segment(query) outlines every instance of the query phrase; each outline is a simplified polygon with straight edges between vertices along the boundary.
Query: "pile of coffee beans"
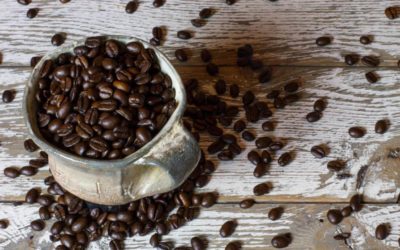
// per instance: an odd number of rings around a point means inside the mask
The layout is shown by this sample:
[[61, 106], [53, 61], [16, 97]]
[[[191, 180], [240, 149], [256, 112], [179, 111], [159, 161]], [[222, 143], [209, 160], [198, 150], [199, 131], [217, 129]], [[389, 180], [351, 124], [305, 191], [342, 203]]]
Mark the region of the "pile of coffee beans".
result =
[[42, 135], [56, 146], [78, 155], [98, 159], [115, 159], [122, 158], [136, 151], [150, 141], [162, 128], [176, 108], [175, 93], [169, 76], [163, 73], [159, 65], [157, 56], [151, 48], [146, 49], [140, 42], [131, 42], [127, 44], [114, 40], [105, 40], [101, 37], [91, 37], [86, 40], [85, 44], [75, 47], [73, 53], [62, 53], [55, 60], [47, 59], [39, 71], [38, 90], [36, 97], [39, 106], [37, 118]]

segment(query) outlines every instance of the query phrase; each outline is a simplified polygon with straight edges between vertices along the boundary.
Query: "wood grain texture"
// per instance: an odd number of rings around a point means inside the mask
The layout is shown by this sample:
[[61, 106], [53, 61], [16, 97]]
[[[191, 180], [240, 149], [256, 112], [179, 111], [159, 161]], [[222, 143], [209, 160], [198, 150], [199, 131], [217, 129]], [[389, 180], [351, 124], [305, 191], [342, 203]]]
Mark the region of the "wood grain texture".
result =
[[[302, 85], [299, 93], [301, 97], [300, 101], [289, 105], [283, 110], [276, 110], [269, 104], [274, 113], [270, 120], [275, 121], [278, 127], [272, 132], [263, 132], [260, 124], [266, 120], [253, 124], [248, 124], [249, 129], [259, 135], [267, 135], [285, 142], [286, 146], [274, 156], [275, 160], [282, 152], [291, 152], [295, 155], [293, 163], [281, 168], [274, 160], [267, 175], [258, 179], [253, 176], [254, 166], [247, 161], [247, 152], [255, 148], [254, 142], [239, 141], [244, 150], [234, 161], [219, 163], [217, 171], [213, 175], [208, 185], [202, 191], [218, 191], [221, 196], [219, 202], [238, 201], [253, 194], [253, 187], [260, 182], [271, 182], [273, 187], [271, 193], [257, 198], [259, 201], [278, 202], [336, 202], [347, 201], [356, 191], [356, 176], [361, 167], [369, 163], [374, 152], [389, 139], [393, 139], [391, 148], [398, 146], [399, 121], [400, 90], [397, 83], [400, 77], [397, 71], [388, 69], [378, 71], [382, 78], [379, 83], [372, 85], [366, 82], [363, 69], [304, 67], [277, 67], [273, 69], [274, 79], [270, 84], [259, 85], [252, 72], [234, 67], [222, 67], [220, 75], [229, 83], [238, 83], [243, 94], [246, 89], [252, 89], [260, 100], [270, 102], [264, 96], [272, 89], [281, 89], [284, 84], [293, 79], [300, 79]], [[38, 175], [30, 178], [22, 176], [14, 180], [4, 177], [2, 171], [5, 167], [13, 165], [22, 166], [27, 164], [28, 160], [38, 154], [26, 154], [22, 145], [27, 136], [20, 111], [24, 84], [29, 76], [30, 68], [11, 69], [3, 67], [0, 71], [0, 93], [5, 89], [17, 89], [17, 95], [15, 101], [9, 104], [0, 104], [4, 112], [0, 112], [0, 140], [3, 145], [0, 149], [1, 170], [0, 185], [8, 188], [0, 189], [0, 200], [10, 201], [23, 199], [25, 193], [30, 187], [42, 186], [42, 179], [49, 173], [44, 167]], [[368, 172], [359, 192], [363, 192], [367, 201], [395, 202], [399, 193], [396, 177], [398, 173], [398, 160], [393, 158], [391, 170], [377, 178], [375, 172]], [[199, 79], [202, 87], [213, 93], [213, 83], [217, 80], [207, 76], [203, 67], [191, 67], [179, 66], [178, 70], [184, 79], [194, 77]], [[313, 102], [319, 98], [325, 98], [328, 105], [321, 120], [312, 124], [305, 121], [305, 115], [312, 110]], [[342, 159], [347, 161], [346, 173], [352, 174], [351, 178], [341, 180], [326, 168], [327, 162], [334, 159]], [[308, 152], [313, 145], [325, 144], [331, 149], [327, 158], [317, 160]], [[388, 132], [383, 135], [375, 134], [374, 129], [375, 122], [380, 119], [389, 119], [392, 123]], [[348, 128], [356, 125], [366, 127], [367, 135], [359, 139], [350, 138], [347, 132]], [[200, 144], [204, 150], [215, 139], [205, 135]], [[227, 96], [221, 97], [232, 105], [241, 105], [241, 98], [233, 100]], [[230, 126], [225, 132], [234, 133]], [[209, 156], [217, 163], [216, 156]], [[243, 111], [239, 115], [243, 117]]]
[[[232, 240], [242, 242], [243, 249], [252, 249], [256, 250], [267, 249], [272, 249], [270, 241], [274, 235], [291, 232], [293, 240], [288, 249], [313, 249], [317, 250], [326, 249], [344, 250], [349, 248], [354, 249], [396, 249], [398, 245], [397, 240], [400, 234], [400, 223], [399, 219], [400, 209], [399, 205], [366, 205], [363, 210], [351, 217], [346, 218], [338, 227], [331, 224], [326, 220], [326, 212], [333, 207], [327, 204], [323, 205], [313, 204], [283, 204], [284, 214], [279, 220], [272, 221], [267, 217], [268, 211], [277, 205], [258, 204], [247, 210], [239, 208], [238, 204], [225, 204], [223, 205], [216, 205], [211, 208], [202, 210], [198, 218], [188, 223], [183, 227], [171, 232], [168, 236], [163, 237], [163, 241], [174, 242], [176, 246], [190, 246], [190, 239], [194, 236], [200, 236], [207, 240], [209, 249], [221, 249]], [[48, 221], [45, 230], [41, 232], [32, 232], [29, 225], [30, 221], [38, 218], [38, 205], [25, 205], [15, 206], [11, 204], [0, 204], [0, 218], [11, 218], [9, 228], [0, 231], [0, 248], [7, 250], [49, 249], [55, 246], [48, 240], [49, 235], [47, 231], [54, 221]], [[143, 250], [152, 249], [148, 242], [151, 235], [146, 236], [130, 238], [125, 241], [125, 249], [139, 249]], [[389, 237], [382, 242], [374, 238], [375, 226], [384, 222], [390, 223], [392, 228]], [[219, 237], [219, 229], [224, 222], [232, 219], [237, 221], [238, 225], [233, 235], [227, 238]], [[89, 249], [108, 249], [108, 239], [104, 238], [100, 241], [91, 244]], [[353, 235], [347, 242], [334, 240], [333, 236], [341, 232], [349, 232]], [[342, 208], [345, 204], [335, 204], [335, 208]]]
[[[388, 20], [384, 14], [385, 7], [398, 4], [395, 0], [378, 1], [372, 0], [337, 0], [333, 1], [305, 0], [280, 1], [274, 2], [259, 0], [248, 1], [242, 0], [229, 7], [222, 1], [207, 0], [197, 1], [177, 0], [169, 1], [161, 8], [155, 9], [149, 1], [142, 1], [137, 11], [130, 15], [125, 13], [125, 5], [127, 1], [104, 0], [100, 1], [90, 0], [71, 1], [67, 4], [62, 4], [57, 1], [36, 0], [29, 7], [36, 7], [40, 9], [38, 16], [32, 20], [25, 17], [28, 7], [17, 4], [15, 0], [2, 1], [0, 8], [0, 50], [3, 54], [3, 65], [28, 65], [32, 56], [43, 54], [53, 49], [50, 40], [55, 32], [66, 32], [68, 42], [75, 41], [91, 35], [106, 34], [131, 35], [147, 40], [151, 39], [151, 29], [155, 26], [164, 26], [168, 34], [163, 49], [172, 59], [174, 49], [181, 47], [193, 48], [194, 63], [199, 63], [198, 54], [200, 49], [206, 47], [218, 54], [216, 62], [228, 65], [235, 64], [234, 56], [226, 57], [223, 53], [233, 50], [246, 43], [252, 43], [256, 49], [256, 57], [265, 59], [266, 63], [276, 65], [324, 65], [328, 66], [339, 65], [343, 66], [343, 55], [351, 52], [363, 55], [373, 54], [382, 56], [382, 65], [395, 66], [399, 58], [400, 46], [395, 40], [400, 20]], [[205, 7], [213, 7], [217, 13], [209, 19], [206, 26], [195, 29], [190, 23], [191, 19], [198, 17], [198, 12]], [[182, 29], [187, 29], [195, 32], [194, 38], [188, 42], [176, 39], [176, 32]], [[333, 43], [326, 47], [317, 47], [314, 40], [321, 35], [328, 35], [334, 37]], [[374, 36], [373, 43], [367, 46], [359, 44], [359, 37], [366, 34]]]

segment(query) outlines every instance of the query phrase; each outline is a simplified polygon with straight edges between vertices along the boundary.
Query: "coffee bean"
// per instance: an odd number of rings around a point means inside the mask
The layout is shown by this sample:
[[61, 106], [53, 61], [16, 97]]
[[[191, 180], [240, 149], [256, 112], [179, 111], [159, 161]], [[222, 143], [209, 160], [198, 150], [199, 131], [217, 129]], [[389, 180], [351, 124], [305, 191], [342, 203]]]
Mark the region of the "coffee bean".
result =
[[153, 2], [153, 6], [156, 8], [158, 8], [164, 5], [165, 1], [166, 0], [154, 0]]
[[285, 99], [280, 97], [278, 97], [274, 99], [274, 107], [277, 109], [281, 109], [285, 108], [286, 104], [287, 104]]
[[233, 128], [234, 131], [238, 133], [242, 132], [245, 128], [246, 130], [246, 124], [243, 120], [239, 120], [235, 122]]
[[4, 219], [0, 219], [0, 229], [6, 229], [7, 228], [9, 224], [8, 220]]
[[87, 226], [89, 222], [89, 220], [85, 217], [82, 216], [75, 220], [73, 224], [71, 226], [71, 230], [76, 233], [78, 233], [85, 229]]
[[137, 10], [138, 6], [138, 2], [135, 0], [131, 1], [129, 1], [126, 6], [125, 9], [126, 13], [131, 14], [133, 13]]
[[249, 105], [255, 100], [255, 96], [253, 92], [251, 91], [246, 91], [242, 98], [242, 101], [245, 106]]
[[258, 152], [253, 150], [248, 153], [247, 158], [252, 164], [256, 165], [260, 163], [261, 162], [261, 158]]
[[205, 250], [206, 248], [205, 244], [204, 244], [203, 240], [198, 237], [193, 237], [191, 240], [191, 245], [193, 249], [194, 250]]
[[202, 19], [198, 18], [194, 18], [196, 19], [191, 19], [191, 24], [195, 27], [199, 28], [204, 26], [206, 23], [206, 21]]
[[26, 16], [27, 14], [27, 17], [31, 19], [37, 16], [37, 15], [39, 11], [39, 9], [37, 8], [32, 8], [28, 10]]
[[336, 240], [344, 240], [348, 239], [351, 235], [350, 233], [339, 233], [341, 234], [334, 235], [333, 239], [334, 238]]
[[56, 33], [56, 34], [52, 36], [51, 41], [52, 45], [57, 46], [59, 46], [63, 44], [65, 39], [64, 40], [64, 36], [60, 33]]
[[356, 54], [349, 54], [345, 56], [345, 62], [346, 64], [351, 66], [352, 65], [356, 65], [354, 64], [358, 63], [359, 60], [359, 56]]
[[232, 84], [230, 87], [230, 96], [233, 98], [237, 98], [239, 96], [240, 90], [238, 85], [236, 84]]
[[311, 149], [311, 154], [315, 157], [319, 159], [324, 158], [326, 155], [326, 153], [323, 147], [319, 146], [313, 146]]
[[279, 141], [274, 141], [276, 142], [272, 142], [268, 148], [271, 151], [277, 151], [283, 148], [284, 146], [284, 144], [283, 143]]
[[236, 222], [231, 220], [232, 221], [228, 221], [223, 224], [220, 229], [220, 236], [225, 238], [231, 236], [234, 232], [237, 225], [237, 223]]
[[182, 62], [186, 62], [188, 59], [188, 57], [184, 49], [177, 49], [175, 52], [175, 56], [178, 60]]
[[266, 183], [262, 183], [257, 185], [253, 188], [253, 192], [255, 196], [260, 196], [266, 194], [270, 192], [270, 188], [268, 184]]
[[216, 201], [216, 198], [214, 194], [212, 193], [207, 193], [202, 197], [201, 206], [207, 208], [208, 208], [214, 205]]
[[318, 99], [318, 100], [314, 102], [314, 110], [318, 112], [321, 112], [325, 110], [326, 106], [326, 104], [324, 100], [322, 99]]
[[217, 156], [219, 160], [223, 161], [227, 161], [232, 160], [234, 156], [232, 152], [233, 151], [227, 150], [222, 150]]
[[316, 44], [319, 46], [325, 46], [331, 43], [331, 38], [326, 36], [322, 36], [324, 37], [320, 37], [316, 39]]
[[264, 70], [264, 71], [260, 73], [258, 77], [259, 83], [266, 83], [270, 81], [272, 77], [272, 73], [271, 70], [267, 69]]
[[59, 0], [61, 4], [62, 3], [64, 4], [70, 2], [72, 0]]
[[281, 207], [277, 207], [273, 208], [269, 211], [268, 216], [269, 219], [274, 221], [279, 219], [283, 213], [283, 208]]
[[185, 30], [181, 30], [177, 32], [177, 37], [184, 40], [188, 40], [188, 39], [192, 38], [192, 34], [188, 31]]
[[3, 90], [2, 97], [2, 101], [5, 103], [9, 103], [13, 101], [15, 96], [15, 91], [11, 90], [5, 90], [4, 92]]
[[113, 239], [109, 242], [109, 246], [111, 250], [120, 250], [124, 249], [122, 247], [122, 242], [118, 240]]
[[52, 217], [51, 216], [49, 209], [46, 207], [40, 207], [39, 211], [39, 215], [42, 220], [48, 220]]
[[350, 216], [353, 210], [352, 210], [351, 206], [347, 206], [341, 209], [341, 213], [343, 217], [347, 217]]
[[366, 78], [369, 83], [375, 83], [379, 81], [379, 76], [373, 71], [369, 71], [371, 72], [367, 72], [365, 75]]
[[294, 80], [296, 81], [292, 81], [286, 84], [285, 83], [284, 89], [286, 92], [291, 93], [295, 92], [299, 89], [299, 85], [298, 81]]
[[360, 40], [360, 43], [366, 45], [371, 43], [372, 41], [371, 42], [371, 37], [366, 35], [362, 35], [364, 36], [361, 36], [359, 40]]
[[375, 235], [376, 239], [381, 240], [382, 240], [386, 239], [389, 234], [389, 230], [386, 224], [381, 224], [377, 226], [375, 231]]
[[281, 166], [285, 166], [287, 165], [293, 160], [291, 154], [286, 152], [287, 153], [283, 153], [278, 159], [278, 164]]
[[249, 131], [244, 131], [242, 134], [242, 138], [245, 140], [250, 142], [251, 141], [255, 140], [255, 138], [254, 134]]
[[322, 115], [322, 113], [318, 111], [314, 111], [309, 113], [306, 115], [306, 120], [311, 123], [314, 122], [315, 122], [321, 119]]
[[251, 207], [255, 204], [255, 200], [250, 198], [251, 199], [246, 199], [241, 201], [240, 204], [240, 208], [245, 209], [247, 209]]
[[235, 0], [227, 0], [225, 1], [227, 5], [232, 5], [237, 1]]
[[270, 121], [267, 121], [263, 123], [262, 126], [263, 131], [273, 131], [274, 129], [274, 123]]
[[215, 89], [218, 95], [223, 95], [226, 91], [226, 82], [224, 80], [220, 79], [219, 79], [214, 86]]
[[362, 195], [360, 194], [355, 194], [350, 200], [350, 207], [353, 209], [351, 210], [357, 212], [360, 211], [362, 208]]
[[383, 134], [387, 131], [389, 126], [389, 122], [386, 120], [380, 120], [376, 122], [375, 127], [375, 132], [379, 134]]
[[201, 52], [201, 58], [203, 62], [207, 63], [211, 61], [212, 57], [210, 51], [207, 49], [202, 49]]
[[35, 67], [37, 63], [41, 60], [42, 57], [40, 56], [36, 56], [32, 57], [30, 61], [30, 65], [31, 67]]
[[31, 0], [17, 0], [18, 3], [22, 5], [28, 5], [33, 1]]
[[32, 139], [28, 139], [24, 141], [24, 147], [26, 151], [30, 152], [34, 152], [40, 148], [34, 143]]
[[8, 167], [4, 169], [4, 175], [10, 178], [15, 178], [19, 176], [20, 174], [20, 172], [18, 168], [12, 167]]
[[331, 171], [333, 171], [337, 172], [342, 170], [345, 166], [345, 162], [344, 162], [340, 160], [332, 160], [327, 163], [327, 168]]
[[256, 167], [253, 172], [253, 176], [257, 178], [259, 178], [265, 175], [268, 170], [268, 165], [263, 162], [261, 162], [257, 164]]
[[206, 67], [207, 72], [210, 76], [214, 76], [218, 75], [219, 71], [219, 69], [217, 65], [213, 63], [208, 63]]
[[37, 188], [34, 188], [30, 189], [27, 193], [25, 197], [25, 202], [30, 203], [28, 204], [32, 204], [36, 202], [40, 194], [40, 193]]
[[361, 127], [351, 127], [348, 131], [349, 135], [354, 138], [360, 138], [364, 136], [365, 134], [365, 129]]
[[266, 137], [266, 136], [264, 137], [260, 137], [256, 139], [255, 144], [258, 149], [261, 149], [266, 148], [272, 143], [272, 139], [270, 137]]
[[151, 246], [155, 248], [159, 246], [161, 240], [161, 236], [157, 234], [153, 234], [150, 238], [149, 242]]
[[38, 203], [43, 206], [50, 206], [53, 202], [54, 204], [54, 197], [50, 195], [46, 194], [42, 194], [44, 195], [40, 195], [37, 200]]
[[269, 99], [275, 99], [280, 95], [280, 91], [278, 90], [272, 90], [272, 91], [268, 93], [266, 97]]
[[271, 245], [275, 248], [285, 248], [290, 244], [291, 240], [290, 236], [288, 235], [276, 235], [278, 236], [274, 236], [271, 241]]
[[271, 163], [272, 159], [272, 158], [269, 152], [265, 150], [263, 150], [261, 155], [261, 159], [263, 163], [267, 164]]
[[327, 212], [327, 216], [328, 220], [330, 223], [335, 225], [340, 223], [342, 221], [343, 217], [340, 210], [335, 209], [331, 209]]
[[206, 8], [202, 9], [199, 13], [199, 17], [205, 19], [211, 17], [213, 14], [213, 10], [210, 8]]
[[379, 58], [375, 56], [365, 56], [361, 58], [361, 61], [364, 65], [372, 67], [376, 67], [379, 66], [380, 62]]
[[35, 220], [30, 223], [31, 229], [35, 231], [42, 231], [44, 229], [45, 225], [44, 221], [39, 219], [40, 220]]
[[30, 166], [25, 166], [21, 168], [19, 172], [20, 172], [21, 175], [28, 176], [32, 176], [36, 174], [38, 170], [37, 168]]
[[395, 19], [399, 17], [400, 13], [400, 9], [396, 6], [390, 6], [392, 7], [387, 7], [385, 10], [385, 14], [388, 19]]

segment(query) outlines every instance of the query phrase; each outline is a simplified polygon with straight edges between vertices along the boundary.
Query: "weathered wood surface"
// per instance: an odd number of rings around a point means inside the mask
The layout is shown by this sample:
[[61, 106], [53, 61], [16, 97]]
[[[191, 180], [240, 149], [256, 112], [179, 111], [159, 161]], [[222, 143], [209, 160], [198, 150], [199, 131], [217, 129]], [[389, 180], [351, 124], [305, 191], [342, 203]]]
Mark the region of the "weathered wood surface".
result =
[[[125, 13], [125, 5], [127, 1], [104, 0], [100, 1], [90, 0], [71, 1], [67, 4], [62, 4], [58, 1], [36, 0], [29, 7], [38, 7], [40, 11], [37, 17], [31, 20], [25, 17], [28, 7], [22, 6], [11, 0], [5, 0], [0, 4], [0, 50], [3, 54], [4, 65], [28, 65], [32, 56], [45, 53], [53, 48], [49, 40], [55, 32], [67, 32], [67, 42], [78, 40], [90, 35], [113, 34], [137, 36], [147, 40], [151, 38], [151, 29], [155, 26], [165, 26], [168, 32], [164, 50], [172, 57], [174, 48], [181, 47], [195, 48], [193, 52], [197, 58], [200, 48], [207, 47], [217, 52], [232, 50], [245, 43], [252, 43], [258, 51], [256, 56], [264, 58], [269, 64], [290, 65], [343, 65], [343, 55], [350, 52], [356, 52], [363, 55], [370, 54], [381, 55], [384, 65], [396, 66], [400, 47], [396, 37], [400, 20], [389, 21], [383, 13], [386, 7], [398, 4], [395, 0], [380, 1], [372, 0], [339, 0], [331, 1], [309, 0], [297, 0], [272, 2], [264, 0], [238, 1], [235, 5], [227, 6], [223, 0], [204, 0], [200, 1], [170, 0], [161, 8], [154, 8], [151, 1], [141, 1], [139, 8], [134, 14], [129, 15]], [[205, 7], [213, 7], [217, 12], [208, 22], [203, 28], [195, 28], [190, 24], [190, 20], [197, 17], [199, 10]], [[176, 32], [181, 29], [195, 30], [195, 37], [188, 42], [176, 39]], [[315, 39], [323, 35], [334, 36], [333, 44], [323, 48], [315, 46]], [[360, 36], [366, 34], [374, 35], [374, 43], [363, 47], [358, 41]], [[225, 64], [234, 64], [234, 58], [221, 56], [216, 61]], [[192, 62], [198, 63], [199, 59]]]
[[[232, 241], [242, 242], [243, 249], [250, 249], [259, 250], [272, 248], [270, 241], [274, 235], [291, 232], [293, 240], [288, 249], [313, 249], [317, 250], [326, 249], [342, 250], [347, 249], [395, 249], [399, 247], [397, 242], [400, 232], [399, 222], [400, 210], [399, 205], [368, 205], [360, 212], [344, 219], [340, 225], [336, 226], [329, 223], [326, 218], [326, 212], [331, 208], [340, 208], [346, 204], [327, 205], [299, 204], [281, 204], [285, 211], [281, 219], [272, 222], [267, 216], [269, 210], [278, 205], [257, 204], [251, 208], [246, 210], [239, 208], [238, 204], [225, 204], [202, 210], [198, 218], [188, 223], [183, 227], [173, 231], [167, 236], [163, 237], [163, 241], [174, 242], [176, 246], [190, 246], [190, 239], [194, 236], [200, 236], [207, 240], [209, 249], [224, 249], [225, 245]], [[49, 234], [46, 229], [41, 232], [32, 232], [29, 225], [30, 221], [38, 218], [37, 212], [38, 206], [2, 204], [0, 208], [0, 218], [13, 218], [8, 228], [0, 231], [0, 248], [7, 250], [49, 249], [55, 246], [48, 240]], [[135, 237], [125, 241], [125, 249], [153, 249], [148, 243], [151, 234], [143, 237]], [[219, 229], [224, 222], [232, 219], [237, 221], [238, 225], [233, 235], [227, 238], [219, 237]], [[383, 241], [376, 240], [374, 236], [376, 226], [381, 223], [389, 223], [392, 228], [389, 237]], [[341, 232], [348, 232], [352, 233], [352, 238], [346, 242], [333, 239], [333, 235]], [[90, 249], [108, 249], [109, 239], [104, 239], [90, 245]], [[47, 221], [47, 228], [51, 227], [53, 221]]]
[[[254, 166], [247, 161], [247, 152], [255, 147], [254, 142], [240, 142], [245, 151], [232, 162], [221, 162], [204, 190], [211, 191], [217, 190], [221, 195], [220, 202], [237, 201], [252, 194], [252, 190], [255, 185], [262, 182], [272, 182], [273, 188], [270, 194], [259, 198], [259, 200], [277, 202], [284, 201], [297, 202], [334, 202], [347, 201], [356, 191], [357, 174], [361, 167], [367, 164], [375, 151], [382, 143], [397, 136], [400, 128], [396, 121], [400, 119], [398, 108], [400, 104], [400, 91], [397, 82], [400, 77], [397, 71], [388, 69], [379, 71], [382, 77], [381, 82], [373, 85], [366, 83], [363, 69], [303, 67], [274, 67], [274, 81], [265, 85], [259, 85], [251, 72], [233, 67], [221, 67], [221, 75], [229, 83], [239, 83], [242, 95], [245, 89], [251, 88], [258, 96], [259, 100], [268, 101], [264, 96], [272, 89], [279, 89], [289, 80], [300, 79], [302, 83], [300, 91], [301, 98], [299, 102], [289, 105], [283, 110], [276, 110], [270, 105], [275, 114], [269, 119], [278, 123], [275, 132], [263, 132], [261, 126], [262, 120], [255, 124], [249, 124], [250, 130], [259, 135], [267, 135], [283, 141], [287, 144], [284, 149], [278, 152], [275, 159], [283, 152], [292, 152], [296, 154], [293, 162], [285, 167], [281, 167], [274, 161], [267, 175], [258, 179], [253, 176]], [[1, 170], [10, 165], [22, 166], [27, 164], [28, 160], [38, 154], [29, 154], [25, 152], [22, 145], [27, 136], [20, 110], [24, 84], [29, 76], [30, 68], [9, 69], [4, 67], [0, 72], [0, 92], [10, 88], [18, 90], [15, 101], [9, 104], [1, 104], [0, 123], [0, 140], [3, 146], [0, 148]], [[393, 202], [397, 200], [399, 186], [395, 178], [398, 173], [398, 159], [391, 159], [392, 166], [383, 166], [383, 172], [379, 166], [370, 168], [361, 191], [365, 191], [366, 200], [384, 202]], [[0, 173], [0, 185], [8, 187], [0, 190], [0, 200], [20, 200], [29, 188], [42, 185], [43, 177], [49, 173], [44, 169], [36, 176], [27, 178], [22, 176], [12, 181]], [[183, 79], [194, 77], [201, 79], [201, 84], [212, 91], [214, 79], [207, 77], [203, 67], [178, 67]], [[328, 104], [322, 119], [315, 123], [308, 123], [305, 119], [305, 115], [312, 110], [313, 102], [319, 98], [325, 98]], [[333, 159], [342, 159], [348, 161], [345, 173], [350, 173], [353, 177], [341, 180], [326, 168], [326, 163]], [[331, 149], [327, 158], [315, 159], [309, 151], [313, 145], [325, 144]], [[388, 132], [383, 135], [375, 134], [374, 129], [375, 122], [380, 119], [389, 119], [392, 123]], [[368, 132], [365, 137], [358, 139], [350, 138], [347, 132], [348, 128], [355, 125], [364, 126]], [[205, 136], [200, 144], [204, 150], [214, 138]], [[227, 96], [222, 97], [234, 105], [241, 105], [241, 98], [234, 100]], [[377, 179], [377, 173], [389, 173]], [[399, 144], [395, 142], [390, 148], [395, 148]], [[230, 127], [225, 131], [234, 133]], [[210, 157], [218, 162], [215, 156]], [[372, 182], [367, 180], [372, 177]]]

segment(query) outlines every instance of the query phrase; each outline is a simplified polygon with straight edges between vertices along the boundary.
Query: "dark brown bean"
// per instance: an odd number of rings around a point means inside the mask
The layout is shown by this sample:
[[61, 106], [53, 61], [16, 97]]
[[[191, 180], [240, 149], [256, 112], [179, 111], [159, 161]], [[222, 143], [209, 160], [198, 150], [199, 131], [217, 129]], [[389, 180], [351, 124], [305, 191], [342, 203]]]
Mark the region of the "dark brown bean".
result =
[[340, 210], [335, 209], [331, 209], [327, 212], [327, 216], [328, 220], [330, 223], [335, 225], [340, 223], [342, 221], [343, 217]]
[[376, 67], [379, 66], [380, 62], [379, 58], [375, 56], [365, 56], [361, 58], [361, 61], [364, 65], [372, 67]]
[[34, 143], [32, 139], [28, 139], [24, 141], [24, 147], [26, 151], [30, 152], [34, 152], [40, 148]]
[[45, 225], [44, 221], [39, 219], [40, 220], [35, 220], [30, 223], [31, 229], [35, 231], [42, 231], [44, 229]]
[[360, 194], [356, 194], [352, 196], [350, 200], [350, 207], [353, 209], [351, 210], [357, 212], [360, 211], [362, 208], [362, 195]]
[[253, 192], [255, 196], [260, 196], [266, 194], [270, 192], [270, 185], [269, 187], [268, 183], [262, 183], [257, 185], [253, 188]]
[[0, 229], [6, 229], [9, 225], [9, 224], [8, 220], [4, 219], [0, 219]]
[[15, 91], [13, 90], [5, 90], [4, 92], [3, 90], [2, 97], [2, 101], [5, 103], [9, 103], [13, 101], [15, 96]]
[[184, 30], [181, 30], [177, 32], [177, 37], [181, 39], [187, 40], [191, 38], [192, 38], [192, 34], [188, 31]]
[[220, 236], [225, 238], [231, 236], [234, 232], [237, 225], [237, 223], [236, 222], [231, 220], [232, 221], [228, 221], [223, 224], [220, 229]]
[[165, 1], [166, 0], [154, 0], [153, 2], [153, 6], [156, 8], [158, 8], [164, 5]]
[[351, 235], [350, 233], [339, 233], [341, 234], [334, 235], [333, 239], [334, 238], [336, 240], [344, 240], [348, 239]]
[[22, 5], [28, 5], [33, 1], [31, 0], [17, 0], [18, 3]]
[[316, 44], [319, 46], [325, 46], [331, 43], [331, 39], [332, 41], [331, 37], [323, 36], [324, 37], [320, 37], [316, 39]]
[[314, 102], [314, 106], [313, 106], [315, 111], [320, 112], [324, 111], [326, 107], [326, 104], [324, 100], [322, 99], [318, 99], [318, 100]]
[[126, 13], [131, 14], [133, 13], [137, 10], [138, 6], [138, 2], [135, 0], [131, 1], [129, 1], [126, 6], [125, 9]]
[[7, 167], [6, 169], [5, 167], [3, 174], [4, 172], [4, 175], [10, 178], [15, 178], [19, 176], [20, 174], [20, 172], [18, 168], [14, 167]]
[[247, 209], [251, 207], [255, 204], [255, 200], [250, 198], [248, 199], [242, 200], [240, 203], [240, 208], [245, 209]]
[[350, 216], [353, 210], [352, 210], [351, 206], [347, 206], [341, 209], [341, 213], [343, 217], [347, 217]]
[[281, 166], [285, 166], [287, 165], [293, 160], [291, 154], [287, 152], [285, 153], [283, 153], [278, 159], [278, 164]]
[[315, 122], [321, 119], [322, 115], [322, 113], [318, 111], [314, 111], [309, 113], [306, 115], [306, 120], [311, 123], [314, 122]]
[[383, 133], [387, 132], [389, 126], [389, 122], [386, 120], [380, 120], [376, 122], [375, 127], [375, 132], [379, 134], [385, 134]]
[[272, 74], [271, 70], [267, 69], [265, 70], [259, 74], [258, 79], [260, 84], [261, 83], [266, 83], [270, 81], [272, 77]]
[[345, 167], [345, 162], [344, 162], [340, 160], [332, 160], [327, 163], [327, 167], [330, 171], [334, 171], [337, 172], [341, 170]]
[[274, 123], [270, 121], [267, 121], [263, 123], [262, 126], [263, 131], [273, 131], [275, 126], [274, 127]]
[[261, 158], [258, 152], [253, 150], [248, 153], [247, 158], [252, 164], [256, 165], [260, 163], [261, 162]]
[[362, 44], [366, 45], [371, 43], [372, 42], [371, 37], [372, 36], [364, 35], [362, 36], [361, 36], [359, 40], [361, 44]]
[[386, 224], [381, 224], [377, 226], [375, 231], [375, 235], [376, 239], [381, 240], [382, 240], [386, 239], [389, 234], [389, 230]]
[[360, 58], [357, 54], [349, 54], [345, 56], [345, 62], [346, 64], [351, 66], [352, 65], [353, 65], [357, 64]]
[[365, 129], [361, 127], [351, 127], [348, 131], [349, 135], [354, 138], [360, 138], [364, 136], [365, 134]]
[[266, 148], [271, 145], [272, 141], [273, 140], [269, 137], [265, 136], [264, 137], [260, 137], [256, 139], [255, 144], [258, 149], [261, 149]]
[[37, 15], [39, 11], [39, 9], [37, 8], [32, 8], [28, 10], [26, 16], [27, 14], [27, 17], [31, 19], [37, 16]]
[[399, 17], [400, 15], [400, 11], [399, 7], [395, 6], [390, 6], [385, 9], [385, 14], [388, 19], [395, 19]]
[[50, 211], [49, 211], [48, 207], [40, 207], [39, 211], [39, 215], [42, 220], [49, 220], [51, 217]]
[[191, 19], [191, 24], [195, 27], [199, 28], [204, 26], [206, 23], [207, 22], [203, 19], [197, 18], [193, 19]]
[[233, 128], [234, 131], [238, 133], [242, 132], [245, 128], [246, 130], [246, 124], [243, 120], [239, 120], [235, 122]]
[[186, 53], [184, 49], [177, 49], [175, 52], [175, 56], [178, 60], [182, 62], [186, 62], [188, 59], [187, 53]]
[[255, 138], [254, 134], [249, 131], [245, 130], [247, 131], [243, 131], [242, 136], [243, 139], [247, 141], [254, 141], [255, 139]]
[[201, 52], [201, 58], [203, 62], [207, 63], [211, 61], [212, 57], [210, 51], [207, 49], [202, 49]]
[[38, 171], [38, 169], [34, 167], [30, 166], [25, 166], [21, 168], [19, 172], [20, 172], [21, 175], [27, 176], [31, 176], [35, 175]]
[[219, 71], [219, 69], [217, 65], [213, 63], [208, 63], [206, 67], [207, 72], [210, 76], [214, 76], [218, 75]]
[[283, 235], [278, 235], [273, 237], [271, 241], [271, 245], [275, 248], [285, 248], [290, 244], [291, 240], [290, 234], [287, 234]]
[[40, 194], [40, 193], [37, 188], [34, 188], [30, 189], [27, 193], [25, 197], [25, 202], [30, 203], [28, 204], [32, 204], [36, 202]]
[[51, 39], [51, 41], [52, 45], [57, 46], [59, 46], [64, 43], [65, 38], [64, 38], [63, 34], [59, 33], [57, 33], [53, 35]]
[[279, 219], [283, 213], [283, 208], [281, 207], [274, 207], [276, 208], [272, 208], [268, 213], [268, 217], [269, 219], [274, 221]]
[[191, 245], [193, 249], [194, 250], [205, 250], [206, 248], [205, 244], [202, 239], [201, 239], [198, 237], [193, 237], [191, 240]]
[[216, 196], [212, 193], [205, 193], [207, 194], [203, 195], [201, 203], [202, 208], [203, 207], [208, 208], [214, 205], [216, 201]]
[[380, 78], [379, 77], [376, 72], [372, 71], [368, 72], [365, 75], [366, 78], [369, 83], [374, 83], [378, 82]]
[[326, 153], [323, 147], [319, 146], [313, 146], [311, 149], [311, 154], [315, 157], [319, 159], [324, 158], [326, 155]]

